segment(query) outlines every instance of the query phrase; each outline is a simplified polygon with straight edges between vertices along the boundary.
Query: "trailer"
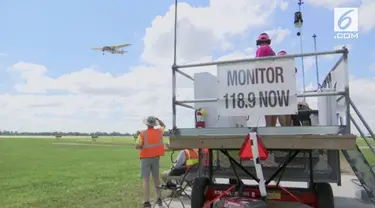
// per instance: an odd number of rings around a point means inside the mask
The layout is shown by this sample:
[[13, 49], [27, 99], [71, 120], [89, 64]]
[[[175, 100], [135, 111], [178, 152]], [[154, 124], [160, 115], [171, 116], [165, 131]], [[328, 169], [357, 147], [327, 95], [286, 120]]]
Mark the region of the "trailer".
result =
[[[374, 140], [374, 135], [350, 97], [349, 88], [348, 57], [349, 51], [345, 48], [329, 51], [293, 54], [283, 56], [234, 60], [180, 65], [176, 63], [177, 1], [175, 8], [175, 54], [172, 69], [172, 97], [173, 127], [170, 133], [170, 149], [178, 149], [193, 148], [200, 149], [200, 164], [203, 159], [202, 149], [209, 149], [209, 165], [200, 165], [198, 176], [193, 186], [191, 207], [196, 208], [221, 206], [215, 203], [221, 197], [239, 197], [249, 199], [248, 207], [264, 207], [255, 203], [259, 200], [263, 201], [266, 207], [273, 207], [281, 203], [299, 203], [288, 207], [300, 207], [329, 208], [334, 207], [334, 198], [330, 183], [341, 185], [340, 151], [348, 162], [371, 201], [375, 206], [375, 173], [356, 143], [357, 136], [351, 133], [351, 123], [355, 126], [375, 156], [374, 148], [367, 142], [367, 138], [351, 115], [354, 110]], [[324, 56], [341, 53], [340, 58], [328, 73], [318, 90], [297, 92], [294, 65], [295, 59], [301, 57]], [[207, 112], [205, 128], [178, 128], [177, 123], [177, 106], [195, 109], [203, 108]], [[272, 127], [248, 126], [247, 118], [252, 116], [262, 120], [265, 115], [293, 115], [296, 124], [292, 126]], [[195, 100], [176, 100], [176, 77], [177, 73], [193, 81]], [[259, 151], [255, 148], [249, 148], [253, 155], [253, 161], [239, 160], [239, 152], [243, 150], [245, 138], [251, 139], [253, 147], [257, 140], [264, 145], [268, 156], [266, 160], [259, 162]], [[182, 71], [183, 69], [216, 65], [218, 73], [197, 73], [192, 76]], [[298, 108], [298, 98], [317, 97], [318, 109]], [[292, 188], [280, 186], [280, 181], [290, 181], [307, 182], [307, 187]], [[219, 184], [215, 178], [229, 178], [229, 184]], [[252, 179], [255, 184], [243, 184], [241, 179]]]

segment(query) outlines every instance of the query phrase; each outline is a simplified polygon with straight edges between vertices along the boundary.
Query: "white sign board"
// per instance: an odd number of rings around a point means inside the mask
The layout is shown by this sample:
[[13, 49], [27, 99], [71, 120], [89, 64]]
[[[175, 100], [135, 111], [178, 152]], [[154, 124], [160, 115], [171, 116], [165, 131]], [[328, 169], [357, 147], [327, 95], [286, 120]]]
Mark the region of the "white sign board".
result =
[[258, 116], [269, 115], [282, 115], [295, 114], [298, 112], [297, 105], [296, 86], [295, 63], [294, 58], [285, 58], [287, 59], [269, 60], [263, 60], [239, 63], [223, 64], [217, 66], [218, 82], [218, 113], [222, 116], [243, 116], [254, 115]]

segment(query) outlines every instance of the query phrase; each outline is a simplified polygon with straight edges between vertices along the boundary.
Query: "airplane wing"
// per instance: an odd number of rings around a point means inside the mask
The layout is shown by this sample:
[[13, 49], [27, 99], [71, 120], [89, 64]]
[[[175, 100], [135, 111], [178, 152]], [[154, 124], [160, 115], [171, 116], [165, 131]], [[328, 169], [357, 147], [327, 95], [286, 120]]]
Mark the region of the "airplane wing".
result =
[[112, 46], [113, 48], [117, 49], [129, 46], [132, 44], [120, 44], [122, 45], [118, 45]]
[[92, 48], [92, 50], [102, 50], [104, 48]]
[[117, 50], [112, 53], [117, 54], [122, 54], [127, 53], [127, 51], [119, 50]]

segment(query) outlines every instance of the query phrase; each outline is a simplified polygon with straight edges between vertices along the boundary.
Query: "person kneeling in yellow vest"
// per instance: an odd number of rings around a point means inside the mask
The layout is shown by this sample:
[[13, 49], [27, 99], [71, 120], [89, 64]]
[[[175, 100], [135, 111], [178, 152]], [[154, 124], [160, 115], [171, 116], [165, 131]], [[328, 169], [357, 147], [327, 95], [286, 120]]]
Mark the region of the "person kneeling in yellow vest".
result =
[[185, 149], [180, 151], [178, 157], [177, 155], [177, 159], [173, 162], [173, 167], [169, 170], [164, 171], [161, 175], [161, 177], [164, 182], [167, 186], [171, 188], [176, 186], [177, 185], [168, 180], [168, 176], [180, 176], [186, 173], [187, 170], [199, 162], [199, 157], [198, 150], [192, 149]]

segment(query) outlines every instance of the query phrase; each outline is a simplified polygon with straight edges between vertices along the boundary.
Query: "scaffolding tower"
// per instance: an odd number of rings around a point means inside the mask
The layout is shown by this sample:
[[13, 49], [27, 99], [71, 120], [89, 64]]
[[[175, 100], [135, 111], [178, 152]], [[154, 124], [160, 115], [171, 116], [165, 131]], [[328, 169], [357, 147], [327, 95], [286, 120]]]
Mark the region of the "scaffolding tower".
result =
[[[220, 61], [181, 65], [177, 64], [176, 50], [177, 46], [177, 10], [178, 2], [175, 0], [174, 45], [174, 59], [172, 67], [172, 111], [173, 115], [170, 139], [170, 149], [198, 148], [208, 148], [210, 152], [210, 160], [208, 169], [201, 168], [198, 176], [207, 178], [214, 184], [214, 177], [233, 177], [233, 172], [228, 169], [215, 169], [213, 162], [213, 151], [239, 150], [245, 138], [250, 132], [256, 131], [267, 149], [271, 151], [282, 151], [291, 153], [280, 167], [266, 170], [264, 174], [268, 182], [274, 179], [280, 172], [289, 181], [300, 181], [309, 182], [311, 190], [318, 184], [336, 183], [341, 185], [340, 150], [353, 170], [373, 204], [375, 205], [375, 173], [356, 143], [357, 136], [351, 133], [351, 122], [356, 127], [361, 136], [367, 143], [371, 152], [375, 155], [375, 151], [351, 114], [352, 108], [374, 140], [375, 138], [373, 132], [356, 107], [350, 97], [349, 89], [348, 50], [344, 48], [336, 50], [310, 53], [294, 54], [281, 56], [258, 58], [250, 58], [226, 61]], [[178, 106], [194, 109], [198, 108], [190, 104], [209, 103], [215, 103], [219, 101], [219, 97], [189, 100], [176, 100], [176, 77], [178, 73], [189, 79], [194, 81], [194, 78], [180, 69], [208, 66], [216, 66], [240, 63], [247, 63], [271, 60], [275, 61], [301, 57], [314, 57], [334, 54], [341, 54], [340, 58], [330, 71], [322, 84], [322, 88], [315, 91], [307, 91], [296, 95], [301, 98], [310, 97], [335, 96], [337, 103], [342, 103], [346, 112], [340, 116], [342, 123], [335, 125], [301, 126], [279, 127], [203, 128], [178, 128], [176, 118]], [[313, 150], [327, 151], [329, 165], [332, 171], [328, 174], [321, 174], [314, 172], [312, 165], [312, 154]], [[306, 152], [309, 165], [310, 173], [288, 170], [287, 165], [295, 159], [298, 153]], [[253, 174], [255, 167], [245, 167], [238, 162], [236, 169], [243, 178], [257, 179]], [[342, 83], [338, 83], [331, 77], [340, 70]], [[332, 188], [325, 186], [329, 193], [333, 198]], [[327, 92], [323, 89], [332, 89]], [[235, 159], [228, 158], [231, 162]], [[321, 201], [323, 196], [319, 196]]]

